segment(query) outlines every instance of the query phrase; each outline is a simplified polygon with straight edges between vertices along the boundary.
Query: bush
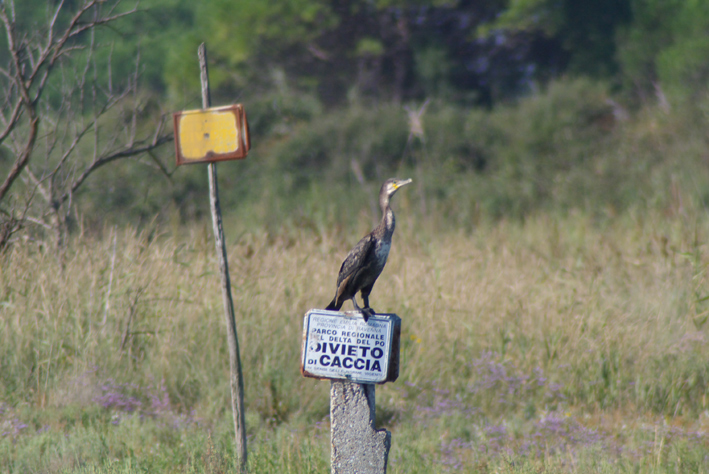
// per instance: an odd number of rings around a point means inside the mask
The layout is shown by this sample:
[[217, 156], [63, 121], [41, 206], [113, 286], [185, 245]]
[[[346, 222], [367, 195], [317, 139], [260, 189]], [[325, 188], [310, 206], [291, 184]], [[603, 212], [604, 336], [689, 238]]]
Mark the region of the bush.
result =
[[[252, 126], [254, 147], [246, 160], [220, 164], [220, 191], [224, 213], [242, 229], [262, 226], [277, 229], [284, 225], [322, 227], [338, 224], [348, 227], [378, 219], [376, 194], [382, 181], [391, 176], [412, 177], [414, 182], [400, 202], [411, 216], [418, 215], [431, 225], [472, 229], [480, 219], [524, 218], [541, 210], [565, 213], [578, 209], [600, 218], [637, 206], [663, 207], [674, 205], [669, 190], [686, 188], [686, 182], [702, 196], [709, 194], [709, 179], [703, 165], [704, 135], [709, 109], [707, 98], [667, 111], [656, 107], [629, 113], [612, 99], [605, 84], [581, 79], [555, 82], [536, 95], [491, 110], [467, 108], [440, 101], [431, 101], [422, 116], [423, 136], [411, 135], [405, 107], [391, 103], [372, 105], [357, 104], [325, 112], [311, 97], [280, 95], [254, 102], [248, 111]], [[94, 181], [85, 195], [85, 210], [100, 209], [103, 215], [110, 213], [147, 222], [156, 212], [180, 217], [184, 222], [207, 215], [206, 170], [199, 166], [179, 168], [168, 182], [156, 172], [135, 167], [115, 170], [126, 179], [105, 187], [103, 180]]]

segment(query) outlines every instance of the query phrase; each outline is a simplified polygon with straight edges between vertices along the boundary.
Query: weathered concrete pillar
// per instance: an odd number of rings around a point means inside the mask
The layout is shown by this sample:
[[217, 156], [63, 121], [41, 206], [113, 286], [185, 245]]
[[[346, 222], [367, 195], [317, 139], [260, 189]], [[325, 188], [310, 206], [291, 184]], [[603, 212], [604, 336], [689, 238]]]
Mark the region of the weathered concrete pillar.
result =
[[375, 385], [333, 380], [331, 384], [331, 406], [330, 410], [331, 422], [331, 474], [382, 474], [386, 472], [388, 456], [391, 445], [391, 433], [386, 430], [375, 430]]

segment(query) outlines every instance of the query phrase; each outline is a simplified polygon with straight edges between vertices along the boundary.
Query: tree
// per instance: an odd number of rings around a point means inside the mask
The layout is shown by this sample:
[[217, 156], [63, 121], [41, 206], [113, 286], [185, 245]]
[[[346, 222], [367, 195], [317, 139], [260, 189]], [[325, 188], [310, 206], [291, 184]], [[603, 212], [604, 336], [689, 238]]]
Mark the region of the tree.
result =
[[[0, 87], [4, 96], [0, 120], [0, 250], [6, 247], [18, 232], [31, 228], [54, 233], [56, 246], [62, 246], [72, 206], [73, 197], [92, 174], [109, 163], [150, 153], [173, 138], [165, 129], [163, 116], [154, 123], [146, 114], [147, 101], [138, 92], [140, 54], [136, 55], [135, 70], [129, 77], [114, 79], [111, 69], [111, 45], [99, 41], [99, 29], [136, 13], [137, 5], [124, 9], [121, 0], [92, 0], [47, 2], [46, 16], [41, 25], [17, 16], [14, 0], [2, 0], [0, 4], [0, 22], [5, 34], [3, 49], [0, 53]], [[107, 70], [99, 71], [99, 59], [103, 59]]]
[[[446, 87], [439, 87], [441, 82], [451, 81], [462, 87], [477, 86], [481, 80], [470, 80], [470, 76], [480, 76], [471, 66], [471, 57], [484, 55], [490, 48], [475, 37], [474, 32], [478, 24], [495, 18], [504, 5], [502, 0], [465, 1], [457, 0], [207, 0], [198, 15], [197, 23], [212, 52], [212, 83], [217, 95], [232, 96], [247, 89], [251, 96], [285, 77], [292, 86], [315, 93], [327, 104], [342, 102], [352, 92], [371, 97], [391, 99], [396, 102], [427, 94]], [[172, 75], [169, 81], [172, 92], [184, 89], [183, 82], [197, 76], [195, 71]], [[436, 49], [443, 49], [443, 59], [449, 56], [455, 61], [464, 56], [457, 67], [438, 67]], [[194, 38], [182, 47], [184, 51], [192, 51], [202, 39]], [[436, 85], [423, 87], [419, 81], [421, 69], [425, 69], [426, 82]], [[177, 59], [170, 66], [175, 70], [182, 67]], [[418, 68], [417, 62], [426, 63], [423, 68]]]
[[[484, 28], [482, 32], [490, 34], [495, 31], [502, 31], [509, 35], [523, 35], [529, 38], [545, 38], [552, 41], [563, 53], [562, 68], [574, 73], [594, 77], [610, 78], [618, 72], [616, 35], [619, 30], [632, 21], [630, 0], [511, 0], [499, 17]], [[543, 67], [551, 51], [542, 48], [529, 58], [538, 66]], [[558, 68], [559, 62], [555, 61], [552, 67]]]
[[709, 87], [709, 27], [709, 3], [700, 1], [662, 0], [632, 0], [633, 22], [623, 29], [619, 37], [619, 57], [626, 86], [643, 100], [656, 94], [662, 103], [666, 101], [665, 91], [673, 98], [681, 100], [696, 99]]

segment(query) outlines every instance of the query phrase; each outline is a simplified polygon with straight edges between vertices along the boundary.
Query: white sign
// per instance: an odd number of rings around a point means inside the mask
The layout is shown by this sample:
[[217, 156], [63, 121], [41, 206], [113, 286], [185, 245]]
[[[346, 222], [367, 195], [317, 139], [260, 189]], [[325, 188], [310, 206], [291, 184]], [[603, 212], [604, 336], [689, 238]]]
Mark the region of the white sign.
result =
[[305, 315], [304, 322], [302, 374], [308, 377], [349, 380], [360, 383], [383, 383], [388, 379], [395, 322], [392, 317], [399, 319], [394, 315], [374, 315], [366, 323], [359, 313], [348, 315], [339, 312], [322, 310], [311, 310]]

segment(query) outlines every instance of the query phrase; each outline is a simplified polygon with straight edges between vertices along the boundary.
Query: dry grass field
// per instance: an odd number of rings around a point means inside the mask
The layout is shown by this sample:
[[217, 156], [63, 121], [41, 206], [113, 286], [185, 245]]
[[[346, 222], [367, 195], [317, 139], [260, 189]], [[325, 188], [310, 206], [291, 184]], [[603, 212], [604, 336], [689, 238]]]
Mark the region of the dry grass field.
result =
[[[675, 206], [663, 212], [638, 211], [599, 221], [574, 213], [562, 217], [541, 213], [523, 222], [480, 223], [469, 232], [437, 232], [422, 219], [400, 214], [390, 261], [370, 297], [375, 310], [400, 314], [403, 322], [400, 380], [377, 388], [378, 425], [394, 432], [389, 472], [709, 472], [708, 342], [709, 290], [709, 218], [703, 210]], [[30, 241], [12, 247], [0, 260], [0, 471], [16, 473], [234, 472], [229, 396], [227, 350], [213, 241], [207, 226], [144, 231], [106, 229], [102, 235], [78, 235], [62, 257]], [[228, 237], [233, 291], [245, 378], [251, 472], [296, 473], [329, 471], [329, 384], [300, 377], [299, 362], [303, 313], [330, 301], [340, 260], [359, 237], [341, 230], [293, 229], [277, 234], [250, 232]]]

